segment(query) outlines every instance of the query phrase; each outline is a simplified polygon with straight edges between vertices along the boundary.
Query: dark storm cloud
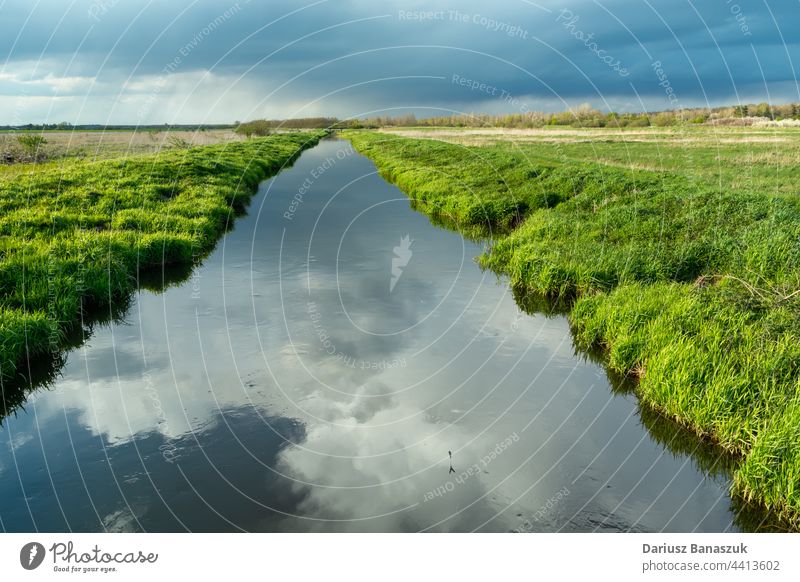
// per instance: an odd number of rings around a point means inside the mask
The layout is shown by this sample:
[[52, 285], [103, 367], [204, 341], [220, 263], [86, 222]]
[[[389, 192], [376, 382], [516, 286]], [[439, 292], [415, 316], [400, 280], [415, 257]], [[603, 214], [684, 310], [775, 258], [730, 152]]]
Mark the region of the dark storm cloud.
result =
[[507, 111], [530, 109], [559, 109], [587, 101], [598, 107], [663, 108], [756, 99], [799, 100], [796, 79], [800, 25], [797, 0], [640, 0], [506, 1], [493, 4], [471, 0], [441, 2], [227, 1], [42, 0], [29, 3], [0, 3], [0, 106], [32, 121], [54, 118], [76, 121], [229, 121], [233, 118], [318, 114], [357, 115], [377, 110], [433, 114], [441, 109]]

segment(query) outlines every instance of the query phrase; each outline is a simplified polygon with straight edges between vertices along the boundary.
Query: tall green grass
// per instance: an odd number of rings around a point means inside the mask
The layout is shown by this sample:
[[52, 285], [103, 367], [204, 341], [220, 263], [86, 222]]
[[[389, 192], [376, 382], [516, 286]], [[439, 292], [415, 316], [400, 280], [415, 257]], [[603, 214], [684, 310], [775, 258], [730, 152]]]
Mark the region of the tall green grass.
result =
[[243, 209], [259, 182], [273, 175], [322, 137], [324, 131], [280, 135], [234, 143], [169, 151], [160, 154], [91, 162], [78, 161], [55, 165], [18, 167], [12, 172], [0, 173], [0, 379], [12, 378], [26, 358], [56, 352], [62, 347], [64, 335], [90, 313], [108, 309], [125, 302], [138, 285], [139, 274], [160, 266], [190, 264], [209, 252], [234, 215]]
[[346, 132], [347, 136], [358, 150], [373, 160], [384, 177], [396, 184], [412, 198], [416, 207], [461, 228], [480, 230], [487, 234], [494, 232], [500, 233], [510, 230], [530, 209], [556, 205], [562, 198], [562, 194], [552, 190], [544, 190], [530, 181], [535, 175], [531, 169], [521, 165], [518, 155], [502, 150], [484, 150], [463, 148], [440, 142], [421, 140], [410, 140], [394, 136], [365, 132]]
[[778, 196], [741, 191], [721, 193], [713, 178], [689, 180], [679, 174], [623, 169], [595, 163], [526, 155], [511, 144], [471, 148], [437, 141], [359, 132], [348, 134], [356, 148], [373, 159], [382, 173], [434, 215], [445, 209], [459, 226], [481, 225], [505, 229], [479, 263], [509, 277], [512, 287], [572, 305], [569, 315], [578, 345], [585, 349], [603, 348], [612, 371], [638, 378], [636, 391], [645, 404], [740, 457], [732, 485], [737, 494], [777, 512], [797, 528], [800, 522], [800, 292], [800, 227], [800, 199], [777, 187]]

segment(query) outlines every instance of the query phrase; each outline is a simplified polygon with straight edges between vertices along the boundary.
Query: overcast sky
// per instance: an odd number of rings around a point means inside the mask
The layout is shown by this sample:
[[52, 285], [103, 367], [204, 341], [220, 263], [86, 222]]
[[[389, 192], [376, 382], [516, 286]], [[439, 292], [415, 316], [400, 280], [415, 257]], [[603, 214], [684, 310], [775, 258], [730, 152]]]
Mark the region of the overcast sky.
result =
[[777, 103], [800, 101], [797, 74], [800, 63], [800, 0], [462, 0], [442, 2], [343, 0], [0, 0], [0, 125], [46, 122], [97, 123], [215, 123], [264, 117], [277, 118], [329, 115], [343, 117], [414, 113], [421, 117], [456, 112], [514, 112], [530, 110], [560, 110], [587, 102], [600, 109], [635, 110], [767, 101]]

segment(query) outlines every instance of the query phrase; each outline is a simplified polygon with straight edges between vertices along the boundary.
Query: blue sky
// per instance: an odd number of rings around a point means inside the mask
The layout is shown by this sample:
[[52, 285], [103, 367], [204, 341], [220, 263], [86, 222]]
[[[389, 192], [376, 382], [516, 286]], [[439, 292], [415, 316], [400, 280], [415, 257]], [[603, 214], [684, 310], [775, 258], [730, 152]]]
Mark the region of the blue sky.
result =
[[268, 0], [0, 0], [0, 125], [44, 122], [101, 123], [212, 123], [266, 117], [338, 116], [343, 117], [414, 113], [421, 116], [466, 112], [554, 111], [589, 103], [596, 108], [634, 111], [766, 101], [780, 103], [800, 100], [797, 78], [800, 59], [800, 0], [524, 0], [421, 2], [414, 1]]

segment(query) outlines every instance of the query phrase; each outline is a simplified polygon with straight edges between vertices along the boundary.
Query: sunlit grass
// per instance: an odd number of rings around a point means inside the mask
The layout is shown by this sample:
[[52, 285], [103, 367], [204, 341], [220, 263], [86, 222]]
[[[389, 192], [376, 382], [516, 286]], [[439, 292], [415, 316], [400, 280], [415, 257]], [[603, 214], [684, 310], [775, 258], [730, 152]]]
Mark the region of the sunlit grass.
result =
[[213, 246], [237, 212], [242, 210], [258, 183], [292, 161], [304, 148], [315, 144], [324, 133], [314, 132], [271, 136], [267, 138], [95, 162], [73, 161], [60, 164], [17, 166], [0, 173], [0, 377], [10, 378], [25, 357], [59, 350], [61, 336], [89, 312], [112, 308], [137, 288], [139, 272], [172, 264], [186, 264], [201, 259]]
[[[737, 167], [749, 149], [739, 142], [713, 148], [699, 133], [690, 151], [668, 156], [651, 143], [596, 142], [561, 146], [508, 143], [474, 146], [376, 133], [349, 133], [356, 149], [374, 159], [381, 172], [431, 213], [449, 212], [457, 225], [513, 231], [495, 239], [489, 252], [479, 259], [484, 266], [507, 275], [515, 288], [570, 303], [576, 343], [584, 349], [603, 347], [611, 370], [638, 378], [637, 391], [644, 403], [743, 459], [735, 471], [734, 488], [739, 495], [769, 507], [800, 527], [800, 284], [800, 198], [795, 195], [797, 166], [783, 163], [787, 153], [771, 168], [759, 167], [769, 152], [758, 149], [751, 177], [736, 177]], [[785, 152], [797, 152], [798, 138], [793, 135]], [[645, 162], [661, 171], [640, 169]], [[694, 162], [681, 168], [679, 157]]]

